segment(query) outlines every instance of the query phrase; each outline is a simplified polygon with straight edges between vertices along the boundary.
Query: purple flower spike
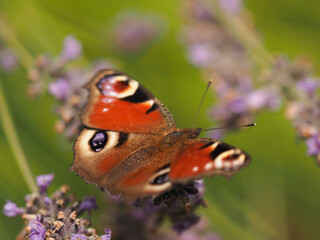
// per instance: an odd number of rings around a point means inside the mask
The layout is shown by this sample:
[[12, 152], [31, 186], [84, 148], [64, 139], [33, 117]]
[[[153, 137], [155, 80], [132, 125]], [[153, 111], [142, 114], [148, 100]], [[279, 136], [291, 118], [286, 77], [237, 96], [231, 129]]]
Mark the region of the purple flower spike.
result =
[[246, 112], [247, 110], [247, 106], [245, 100], [241, 98], [238, 98], [230, 102], [228, 107], [230, 111], [236, 114], [242, 114]]
[[87, 237], [85, 235], [81, 234], [71, 234], [71, 240], [87, 240]]
[[320, 86], [320, 81], [319, 79], [311, 78], [305, 78], [297, 82], [297, 88], [302, 91], [306, 92], [309, 96], [313, 96], [315, 92]]
[[320, 140], [318, 135], [317, 134], [313, 136], [308, 139], [307, 139], [306, 143], [307, 145], [307, 149], [308, 155], [312, 155], [310, 156], [316, 155], [320, 153]]
[[107, 228], [104, 229], [104, 230], [106, 234], [100, 236], [101, 240], [110, 240], [111, 238], [111, 229]]
[[205, 186], [203, 179], [199, 179], [201, 180], [194, 180], [195, 185], [193, 186], [198, 189], [198, 193], [199, 195], [203, 195], [204, 194], [206, 189]]
[[11, 217], [17, 216], [18, 215], [22, 215], [24, 211], [22, 208], [18, 208], [17, 205], [9, 200], [7, 200], [7, 201], [3, 208], [3, 212], [6, 216]]
[[191, 63], [197, 66], [205, 66], [209, 65], [212, 57], [212, 53], [210, 47], [210, 46], [203, 44], [194, 44], [190, 46], [188, 50], [189, 59]]
[[68, 81], [64, 78], [59, 78], [57, 81], [50, 83], [48, 89], [51, 94], [59, 100], [66, 100], [70, 87], [70, 85]]
[[230, 13], [234, 13], [234, 14], [239, 12], [241, 8], [242, 4], [242, 1], [240, 0], [219, 0], [219, 3], [222, 9], [227, 12]]
[[10, 50], [6, 49], [2, 49], [0, 52], [0, 65], [2, 69], [8, 72], [10, 72], [14, 70], [14, 69], [17, 65], [17, 60], [13, 53]]
[[91, 213], [91, 210], [96, 209], [97, 209], [96, 198], [95, 196], [86, 196], [82, 202], [81, 203], [79, 212], [80, 211], [89, 211], [87, 212]]
[[41, 192], [45, 192], [53, 180], [54, 176], [54, 174], [48, 174], [44, 175], [40, 175], [36, 177], [37, 186], [39, 187]]
[[200, 218], [196, 215], [192, 215], [188, 216], [184, 219], [180, 221], [174, 222], [172, 227], [174, 231], [175, 231], [179, 234], [180, 234], [194, 225], [199, 222]]
[[61, 56], [65, 61], [70, 61], [76, 59], [80, 55], [82, 50], [82, 46], [81, 44], [74, 36], [70, 35], [64, 39], [64, 46]]
[[44, 240], [46, 236], [46, 231], [44, 227], [43, 226], [40, 221], [40, 217], [36, 217], [38, 218], [34, 220], [31, 220], [29, 225], [31, 228], [30, 233], [28, 237], [32, 240]]

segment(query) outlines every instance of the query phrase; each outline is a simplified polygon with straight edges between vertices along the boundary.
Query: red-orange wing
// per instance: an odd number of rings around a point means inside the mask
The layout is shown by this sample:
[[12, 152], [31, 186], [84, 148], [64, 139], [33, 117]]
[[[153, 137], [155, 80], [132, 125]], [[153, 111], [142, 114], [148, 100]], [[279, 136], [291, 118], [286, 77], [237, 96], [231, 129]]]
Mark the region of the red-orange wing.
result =
[[177, 153], [171, 165], [169, 176], [171, 182], [186, 182], [195, 179], [199, 179], [203, 177], [219, 174], [220, 175], [231, 175], [239, 170], [248, 164], [251, 158], [245, 153], [239, 149], [224, 143], [212, 139], [198, 138], [184, 145]]
[[90, 92], [88, 102], [81, 116], [85, 126], [91, 128], [109, 130], [122, 132], [143, 133], [151, 133], [157, 130], [174, 128], [175, 126], [174, 118], [166, 107], [139, 83], [124, 73], [112, 70], [102, 70], [95, 76], [87, 86]]

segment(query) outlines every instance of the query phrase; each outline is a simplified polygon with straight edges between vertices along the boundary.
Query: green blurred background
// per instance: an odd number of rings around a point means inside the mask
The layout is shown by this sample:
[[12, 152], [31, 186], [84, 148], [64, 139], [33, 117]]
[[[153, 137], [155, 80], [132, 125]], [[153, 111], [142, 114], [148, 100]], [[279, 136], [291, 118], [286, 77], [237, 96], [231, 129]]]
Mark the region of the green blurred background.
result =
[[[121, 70], [130, 74], [141, 82], [171, 110], [179, 127], [189, 127], [205, 86], [199, 71], [188, 63], [185, 51], [178, 40], [181, 27], [185, 22], [182, 12], [181, 1], [175, 0], [166, 1], [130, 0], [114, 1], [99, 0], [91, 1], [22, 0], [0, 1], [0, 12], [5, 15], [8, 23], [14, 27], [17, 38], [33, 57], [40, 53], [50, 53], [54, 56], [60, 52], [63, 39], [68, 33], [75, 36], [83, 43], [83, 57], [89, 61], [99, 58], [106, 58], [117, 63]], [[306, 148], [303, 142], [298, 142], [291, 124], [283, 116], [283, 111], [273, 113], [261, 113], [257, 119], [257, 127], [243, 130], [227, 135], [224, 140], [243, 149], [251, 155], [253, 160], [250, 166], [234, 176], [231, 180], [219, 177], [206, 180], [208, 208], [200, 211], [209, 218], [212, 230], [216, 231], [223, 239], [320, 239], [319, 227], [320, 219], [319, 196], [320, 170], [312, 158], [306, 156]], [[68, 184], [79, 198], [84, 195], [95, 194], [102, 200], [103, 194], [93, 186], [85, 184], [83, 180], [67, 171], [72, 161], [72, 143], [54, 132], [53, 126], [57, 118], [51, 111], [55, 100], [48, 95], [42, 97], [37, 101], [29, 101], [25, 93], [28, 82], [25, 69], [21, 67], [12, 74], [0, 73], [1, 80], [18, 135], [34, 176], [52, 172], [56, 175], [51, 191], [62, 184]], [[246, 0], [245, 5], [251, 13], [269, 51], [286, 53], [293, 58], [302, 53], [310, 55], [317, 65], [320, 61], [320, 1], [312, 0], [272, 0], [264, 1]], [[137, 58], [129, 58], [116, 54], [108, 43], [107, 33], [113, 19], [120, 11], [132, 9], [158, 15], [166, 19], [166, 31], [162, 38]], [[4, 204], [6, 199], [10, 199], [22, 207], [24, 203], [23, 198], [29, 191], [19, 171], [2, 129], [0, 129], [0, 157], [1, 161], [0, 204]], [[0, 239], [14, 239], [23, 224], [20, 218], [8, 218], [0, 213]], [[214, 96], [208, 96], [196, 124], [202, 127], [212, 126], [206, 111], [213, 103]], [[95, 213], [95, 218], [99, 219], [99, 213]]]

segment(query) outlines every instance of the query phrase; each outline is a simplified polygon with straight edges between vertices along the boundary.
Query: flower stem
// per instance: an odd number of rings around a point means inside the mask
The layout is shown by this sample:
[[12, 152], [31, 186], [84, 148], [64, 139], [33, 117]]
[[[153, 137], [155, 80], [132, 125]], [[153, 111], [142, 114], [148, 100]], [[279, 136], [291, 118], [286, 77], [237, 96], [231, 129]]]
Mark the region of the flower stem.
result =
[[2, 15], [0, 15], [0, 34], [4, 41], [6, 41], [7, 45], [12, 48], [14, 49], [15, 53], [23, 67], [27, 69], [33, 68], [34, 64], [34, 59], [19, 41], [15, 35], [15, 34], [12, 29], [9, 25], [5, 18], [2, 13]]
[[36, 185], [27, 161], [19, 141], [8, 107], [2, 86], [1, 81], [0, 82], [0, 117], [1, 123], [5, 136], [12, 151], [16, 160], [18, 166], [31, 192], [36, 193], [38, 192]]

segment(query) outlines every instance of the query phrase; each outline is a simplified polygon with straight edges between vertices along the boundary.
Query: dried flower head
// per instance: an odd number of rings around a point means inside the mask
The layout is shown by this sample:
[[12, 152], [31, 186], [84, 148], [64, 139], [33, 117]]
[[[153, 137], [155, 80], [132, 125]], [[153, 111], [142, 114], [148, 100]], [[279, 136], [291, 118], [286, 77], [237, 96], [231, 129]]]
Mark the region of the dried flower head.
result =
[[110, 228], [105, 230], [106, 234], [99, 236], [98, 237], [96, 229], [90, 228], [90, 221], [80, 216], [86, 212], [89, 213], [97, 208], [95, 197], [87, 197], [82, 201], [76, 201], [74, 195], [70, 194], [69, 193], [70, 188], [64, 185], [62, 186], [49, 197], [47, 194], [47, 189], [53, 180], [54, 174], [47, 174], [45, 175], [41, 175], [36, 178], [40, 193], [41, 194], [35, 194], [27, 195], [25, 199], [26, 203], [24, 208], [18, 208], [15, 204], [8, 200], [4, 207], [3, 211], [6, 216], [11, 217], [19, 215], [24, 219], [26, 225], [17, 238], [22, 239], [40, 240], [45, 239], [83, 239], [87, 240], [92, 239], [97, 239], [110, 240], [111, 236]]

